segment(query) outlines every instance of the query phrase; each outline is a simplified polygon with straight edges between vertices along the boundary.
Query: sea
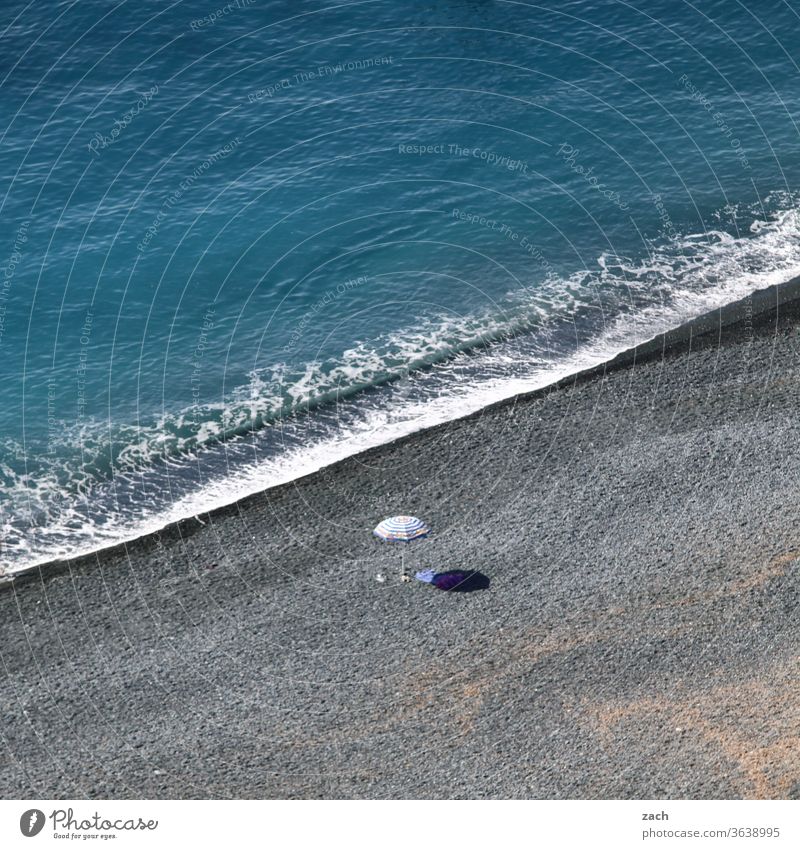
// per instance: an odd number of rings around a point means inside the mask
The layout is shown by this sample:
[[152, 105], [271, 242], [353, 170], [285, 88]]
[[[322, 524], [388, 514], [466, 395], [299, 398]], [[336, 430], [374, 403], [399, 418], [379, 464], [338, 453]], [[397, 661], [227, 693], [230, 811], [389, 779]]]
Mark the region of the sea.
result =
[[289, 0], [89, 0], [38, 3], [4, 0], [0, 14], [0, 561], [7, 573], [117, 544], [313, 471], [341, 458], [569, 376], [696, 316], [800, 273], [799, 8], [794, 1], [668, 0], [432, 0], [340, 2]]

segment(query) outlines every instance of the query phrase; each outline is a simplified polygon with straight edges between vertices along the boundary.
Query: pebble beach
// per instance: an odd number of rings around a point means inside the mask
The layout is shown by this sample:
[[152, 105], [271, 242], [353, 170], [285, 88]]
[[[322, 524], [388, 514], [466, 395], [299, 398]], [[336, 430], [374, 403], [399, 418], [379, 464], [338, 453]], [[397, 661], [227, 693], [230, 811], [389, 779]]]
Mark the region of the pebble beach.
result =
[[[553, 386], [394, 442], [127, 545], [24, 573], [0, 588], [0, 645], [2, 653], [0, 791], [4, 798], [289, 798], [800, 799], [800, 608], [800, 423], [797, 417], [800, 350], [800, 289], [795, 282], [753, 296]], [[426, 519], [434, 533], [404, 550], [407, 568], [480, 569], [490, 586], [471, 593], [440, 592], [426, 583], [399, 581], [400, 551], [370, 536], [377, 520], [406, 511]]]

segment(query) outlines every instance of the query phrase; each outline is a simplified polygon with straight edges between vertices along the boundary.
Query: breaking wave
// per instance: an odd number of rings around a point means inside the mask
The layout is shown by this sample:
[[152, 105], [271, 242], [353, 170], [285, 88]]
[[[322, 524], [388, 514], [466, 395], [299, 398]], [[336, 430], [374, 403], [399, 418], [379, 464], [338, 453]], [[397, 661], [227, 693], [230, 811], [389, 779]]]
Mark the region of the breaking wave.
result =
[[433, 317], [403, 333], [357, 342], [334, 359], [308, 362], [301, 369], [282, 363], [250, 373], [249, 381], [216, 403], [195, 406], [129, 425], [89, 422], [60, 436], [54, 453], [27, 459], [23, 447], [5, 440], [0, 465], [0, 489], [5, 503], [2, 523], [3, 563], [8, 573], [133, 539], [179, 519], [205, 512], [271, 486], [283, 483], [366, 449], [467, 414], [506, 397], [533, 390], [610, 359], [626, 349], [753, 292], [800, 275], [800, 210], [784, 195], [771, 216], [751, 210], [725, 209], [724, 218], [737, 224], [687, 236], [673, 232], [669, 239], [647, 244], [641, 258], [602, 254], [594, 267], [511, 292], [491, 309], [465, 318]]

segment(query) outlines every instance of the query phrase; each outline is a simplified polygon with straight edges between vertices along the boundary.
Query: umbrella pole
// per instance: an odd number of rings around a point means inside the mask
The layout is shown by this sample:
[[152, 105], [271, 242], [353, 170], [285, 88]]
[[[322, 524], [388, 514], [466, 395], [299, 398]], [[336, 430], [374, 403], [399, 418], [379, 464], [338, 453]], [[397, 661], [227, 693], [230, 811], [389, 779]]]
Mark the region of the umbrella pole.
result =
[[406, 583], [411, 581], [411, 578], [407, 575], [404, 560], [406, 543], [401, 544], [401, 570], [400, 581]]

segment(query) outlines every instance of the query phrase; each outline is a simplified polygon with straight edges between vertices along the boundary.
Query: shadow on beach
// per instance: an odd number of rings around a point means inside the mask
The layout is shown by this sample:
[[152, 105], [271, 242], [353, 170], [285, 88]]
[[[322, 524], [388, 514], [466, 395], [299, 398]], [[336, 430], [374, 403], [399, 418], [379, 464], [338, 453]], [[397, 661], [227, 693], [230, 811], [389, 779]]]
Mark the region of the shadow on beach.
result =
[[465, 593], [489, 589], [491, 581], [488, 576], [478, 571], [465, 572], [461, 570], [455, 570], [438, 573], [437, 578], [449, 578], [452, 585], [442, 588], [449, 592], [456, 592]]

